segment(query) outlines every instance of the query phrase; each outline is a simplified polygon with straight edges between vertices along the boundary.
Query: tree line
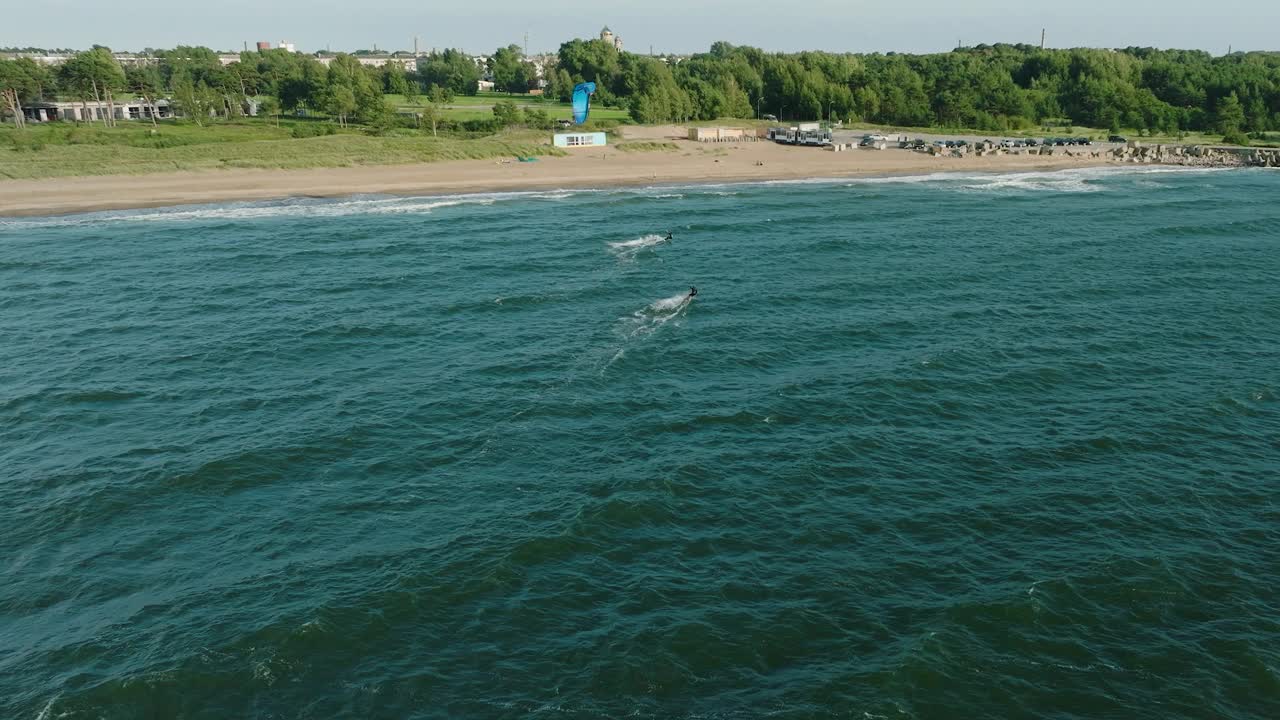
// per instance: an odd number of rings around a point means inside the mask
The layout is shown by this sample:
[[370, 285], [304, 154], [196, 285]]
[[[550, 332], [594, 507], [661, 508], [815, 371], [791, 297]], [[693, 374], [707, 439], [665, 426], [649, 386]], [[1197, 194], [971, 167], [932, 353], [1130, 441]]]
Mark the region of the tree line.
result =
[[57, 99], [106, 104], [107, 112], [102, 118], [85, 113], [107, 125], [114, 125], [114, 99], [122, 93], [142, 99], [154, 109], [157, 100], [165, 97], [194, 122], [203, 124], [211, 118], [235, 118], [247, 114], [251, 98], [267, 114], [302, 111], [330, 116], [343, 126], [352, 121], [370, 125], [387, 124], [396, 109], [385, 99], [388, 94], [401, 95], [432, 117], [457, 94], [477, 95], [482, 72], [490, 72], [498, 88], [513, 92], [526, 92], [538, 82], [534, 66], [524, 60], [516, 46], [499, 48], [483, 71], [470, 56], [458, 50], [450, 49], [417, 58], [416, 71], [407, 71], [401, 62], [393, 60], [379, 67], [362, 64], [355, 55], [339, 53], [325, 64], [315, 57], [282, 49], [243, 52], [236, 61], [224, 65], [218, 54], [208, 48], [183, 46], [154, 52], [147, 62], [122, 67], [108, 48], [96, 46], [51, 69], [27, 58], [0, 61], [0, 85], [6, 110], [21, 127], [23, 104]]
[[[980, 45], [937, 54], [774, 53], [718, 42], [705, 53], [668, 60], [618, 51], [612, 44], [595, 39], [564, 42], [544, 74], [547, 96], [567, 102], [576, 82], [597, 82], [597, 102], [626, 107], [636, 122], [653, 123], [775, 115], [784, 120], [834, 119], [892, 125], [1012, 130], [1050, 124], [1171, 133], [1190, 131], [1236, 133], [1280, 130], [1280, 53], [1249, 52], [1216, 57], [1202, 51], [1139, 48], [1046, 50], [1027, 45]], [[160, 97], [169, 98], [194, 121], [243, 115], [250, 98], [262, 99], [268, 113], [306, 111], [329, 115], [339, 123], [385, 124], [394, 112], [385, 95], [402, 95], [434, 122], [440, 107], [456, 95], [476, 95], [482, 75], [489, 75], [499, 90], [525, 92], [539, 84], [538, 72], [515, 45], [498, 49], [483, 68], [464, 52], [450, 49], [418, 58], [416, 71], [410, 72], [394, 61], [380, 68], [363, 65], [355, 55], [339, 54], [326, 65], [313, 56], [278, 49], [246, 52], [227, 66], [209, 48], [181, 47], [153, 53], [157, 62], [122, 68], [105, 47], [79, 53], [58, 68], [45, 68], [29, 60], [0, 61], [0, 82], [5, 108], [20, 125], [21, 103], [59, 97], [111, 104], [119, 93], [130, 93], [153, 104]]]
[[612, 44], [596, 40], [573, 40], [560, 46], [558, 67], [548, 75], [548, 92], [565, 100], [576, 81], [595, 80], [604, 101], [625, 103], [635, 121], [649, 123], [771, 114], [787, 120], [837, 119], [890, 125], [971, 128], [995, 131], [1059, 124], [1170, 133], [1181, 131], [1280, 131], [1280, 53], [1249, 52], [1215, 58], [1206, 52], [1142, 48], [1046, 50], [1027, 45], [984, 45], [935, 54], [843, 54], [820, 52], [780, 54], [719, 42], [703, 53], [673, 62], [617, 51]]

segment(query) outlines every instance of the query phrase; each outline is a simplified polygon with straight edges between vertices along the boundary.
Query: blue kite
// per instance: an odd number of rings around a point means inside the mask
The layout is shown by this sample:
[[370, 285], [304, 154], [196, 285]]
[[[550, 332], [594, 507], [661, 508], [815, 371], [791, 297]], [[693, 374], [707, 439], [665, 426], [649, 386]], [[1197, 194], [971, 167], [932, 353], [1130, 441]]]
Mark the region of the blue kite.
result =
[[576, 85], [573, 92], [572, 101], [573, 122], [580, 125], [586, 122], [589, 112], [590, 96], [596, 92], [596, 84], [593, 82], [584, 82]]

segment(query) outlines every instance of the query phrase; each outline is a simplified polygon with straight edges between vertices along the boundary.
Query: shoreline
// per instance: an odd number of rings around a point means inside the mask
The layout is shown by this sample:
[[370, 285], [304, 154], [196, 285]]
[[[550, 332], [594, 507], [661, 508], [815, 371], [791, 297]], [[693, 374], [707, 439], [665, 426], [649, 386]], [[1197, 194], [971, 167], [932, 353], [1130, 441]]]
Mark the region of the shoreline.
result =
[[989, 157], [943, 158], [902, 150], [834, 152], [761, 143], [709, 146], [684, 140], [674, 151], [626, 152], [611, 148], [586, 149], [565, 157], [544, 157], [533, 163], [487, 160], [466, 160], [408, 165], [363, 166], [293, 170], [227, 170], [0, 181], [0, 217], [35, 217], [235, 202], [276, 201], [297, 198], [333, 199], [361, 195], [411, 196], [597, 189], [656, 186], [889, 177], [952, 172], [1014, 173], [1125, 165], [1101, 157], [1012, 155]]

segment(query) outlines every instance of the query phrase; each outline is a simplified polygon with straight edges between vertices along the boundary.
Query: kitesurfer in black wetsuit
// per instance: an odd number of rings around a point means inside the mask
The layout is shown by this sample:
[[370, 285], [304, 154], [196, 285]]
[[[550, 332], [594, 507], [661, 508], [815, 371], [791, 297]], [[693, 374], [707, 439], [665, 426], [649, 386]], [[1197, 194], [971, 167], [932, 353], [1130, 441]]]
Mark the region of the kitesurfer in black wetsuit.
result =
[[696, 287], [691, 287], [688, 297], [690, 298], [694, 297], [698, 295], [698, 291]]
[[669, 230], [666, 235], [665, 240], [665, 241], [669, 242], [673, 240], [673, 236], [672, 231]]

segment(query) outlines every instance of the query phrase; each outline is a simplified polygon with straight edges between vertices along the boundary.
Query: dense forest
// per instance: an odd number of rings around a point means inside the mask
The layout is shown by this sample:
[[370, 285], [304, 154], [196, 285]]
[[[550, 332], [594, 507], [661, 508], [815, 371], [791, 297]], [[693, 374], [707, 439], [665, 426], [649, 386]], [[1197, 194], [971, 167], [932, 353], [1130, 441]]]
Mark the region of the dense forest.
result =
[[709, 51], [671, 65], [649, 57], [617, 52], [607, 42], [572, 41], [561, 46], [557, 71], [550, 79], [549, 91], [564, 97], [573, 80], [595, 80], [605, 89], [605, 99], [625, 102], [638, 122], [753, 116], [768, 113], [787, 119], [831, 118], [893, 125], [974, 128], [994, 131], [1057, 123], [1112, 129], [1126, 128], [1171, 133], [1179, 131], [1263, 131], [1280, 129], [1280, 53], [1238, 53], [1216, 59], [1205, 52], [1132, 48], [1121, 50], [1046, 50], [1024, 45], [980, 46], [931, 55], [802, 53], [776, 54], [717, 42]]
[[[326, 65], [313, 56], [276, 49], [241, 53], [239, 61], [224, 65], [216, 52], [204, 47], [181, 47], [152, 53], [153, 62], [121, 66], [106, 47], [79, 53], [56, 67], [43, 67], [26, 58], [0, 62], [0, 87], [5, 91], [5, 110], [16, 117], [18, 104], [55, 99], [112, 103], [121, 93], [153, 103], [159, 98], [171, 99], [187, 117], [200, 124], [211, 118], [233, 118], [245, 115], [250, 97], [257, 100], [265, 115], [299, 111], [329, 115], [341, 125], [353, 121], [368, 125], [386, 125], [392, 122], [395, 108], [386, 98], [387, 94], [404, 95], [406, 102], [423, 105], [422, 111], [429, 114], [432, 108], [449, 101], [454, 94], [476, 94], [482, 70], [469, 56], [453, 49], [418, 59], [418, 72], [408, 74], [398, 62], [376, 68], [361, 64], [355, 55], [340, 53]], [[531, 72], [522, 66], [519, 73], [527, 92]], [[499, 65], [493, 71], [506, 71]]]
[[[1048, 50], [1026, 45], [984, 45], [929, 55], [804, 53], [781, 54], [716, 42], [707, 53], [665, 60], [616, 50], [611, 43], [596, 40], [574, 40], [561, 45], [555, 63], [544, 68], [547, 95], [567, 101], [575, 82], [590, 80], [599, 84], [597, 102], [625, 107], [636, 122], [649, 123], [770, 115], [790, 120], [835, 119], [893, 125], [1012, 130], [1051, 123], [1156, 132], [1204, 131], [1231, 135], [1280, 129], [1280, 53], [1250, 52], [1214, 57], [1206, 52], [1141, 48]], [[82, 53], [57, 68], [45, 68], [26, 60], [0, 61], [0, 83], [10, 115], [18, 104], [47, 98], [110, 99], [113, 93], [171, 97], [191, 118], [238, 115], [249, 97], [265, 98], [268, 112], [310, 111], [327, 114], [339, 122], [384, 123], [394, 114], [384, 95], [399, 94], [426, 111], [458, 94], [475, 94], [483, 74], [502, 90], [520, 93], [538, 85], [538, 75], [516, 47], [500, 48], [483, 68], [461, 51], [449, 50], [420, 58], [417, 72], [407, 73], [394, 63], [379, 69], [362, 66], [354, 56], [340, 54], [326, 66], [311, 56], [279, 50], [243, 52], [238, 61], [224, 66], [211, 49], [181, 47], [153, 53], [160, 62], [121, 69], [104, 47]]]

